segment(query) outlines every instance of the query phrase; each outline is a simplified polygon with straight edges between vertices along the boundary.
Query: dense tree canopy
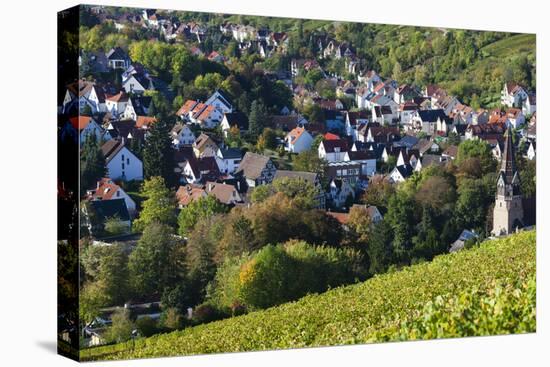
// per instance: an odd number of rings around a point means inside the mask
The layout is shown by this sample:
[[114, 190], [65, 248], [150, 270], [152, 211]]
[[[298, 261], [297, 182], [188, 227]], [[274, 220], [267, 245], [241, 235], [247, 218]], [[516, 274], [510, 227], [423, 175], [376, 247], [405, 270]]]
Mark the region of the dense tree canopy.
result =
[[105, 175], [106, 171], [105, 164], [106, 164], [104, 156], [100, 148], [100, 143], [97, 139], [95, 134], [88, 134], [88, 135], [83, 145], [82, 151], [80, 155], [80, 173], [81, 191], [83, 192], [95, 186], [98, 180]]
[[140, 239], [137, 245], [130, 255], [128, 265], [131, 285], [134, 290], [136, 295], [143, 297], [158, 295], [162, 293], [166, 288], [171, 288], [177, 285], [185, 275], [185, 248], [181, 241], [175, 238], [170, 227], [166, 225], [155, 222], [151, 222], [146, 226]]
[[149, 179], [144, 181], [142, 188], [142, 195], [147, 199], [143, 202], [139, 217], [134, 221], [133, 225], [136, 230], [142, 230], [151, 223], [155, 222], [172, 226], [176, 225], [176, 205], [174, 193], [166, 187], [164, 178], [158, 176], [154, 176]]
[[165, 181], [169, 184], [173, 183], [175, 179], [173, 159], [174, 154], [170, 137], [170, 130], [166, 121], [162, 120], [154, 123], [146, 140], [143, 152], [143, 162], [145, 177], [150, 178], [156, 176], [163, 177]]

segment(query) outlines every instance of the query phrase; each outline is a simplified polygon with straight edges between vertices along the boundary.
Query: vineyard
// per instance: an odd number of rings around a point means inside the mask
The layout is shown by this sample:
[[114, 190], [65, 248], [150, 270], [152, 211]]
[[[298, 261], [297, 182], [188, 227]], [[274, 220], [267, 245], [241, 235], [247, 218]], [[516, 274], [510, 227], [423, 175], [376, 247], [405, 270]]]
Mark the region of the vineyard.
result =
[[175, 332], [115, 345], [92, 348], [81, 352], [81, 360], [117, 359], [138, 358], [320, 346], [390, 341], [534, 332], [536, 328], [536, 284], [535, 279], [536, 231], [530, 231], [513, 235], [503, 239], [486, 241], [477, 247], [457, 253], [439, 256], [431, 262], [412, 266], [372, 278], [363, 283], [334, 289], [320, 295], [309, 295], [295, 302], [233, 318], [202, 325]]

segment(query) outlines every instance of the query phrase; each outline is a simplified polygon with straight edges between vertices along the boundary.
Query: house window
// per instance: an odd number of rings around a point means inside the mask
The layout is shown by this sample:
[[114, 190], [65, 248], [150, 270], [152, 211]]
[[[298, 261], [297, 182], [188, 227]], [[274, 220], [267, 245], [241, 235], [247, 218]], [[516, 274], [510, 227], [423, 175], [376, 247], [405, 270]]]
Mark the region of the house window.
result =
[[124, 154], [122, 154], [121, 159], [123, 162], [125, 158], [124, 155]]
[[125, 164], [123, 162], [122, 164], [122, 170], [126, 169], [125, 168]]
[[131, 164], [130, 163], [130, 161], [128, 157], [126, 160], [127, 165]]

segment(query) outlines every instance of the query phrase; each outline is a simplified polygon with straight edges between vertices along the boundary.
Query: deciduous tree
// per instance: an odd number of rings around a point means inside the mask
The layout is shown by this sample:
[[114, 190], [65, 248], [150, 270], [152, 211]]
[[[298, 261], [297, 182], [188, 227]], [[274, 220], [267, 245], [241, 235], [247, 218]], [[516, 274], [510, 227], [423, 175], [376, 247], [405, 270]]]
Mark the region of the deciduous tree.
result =
[[151, 223], [155, 222], [170, 226], [174, 226], [176, 223], [176, 203], [174, 193], [166, 187], [164, 178], [158, 176], [154, 176], [144, 182], [142, 189], [142, 195], [147, 198], [142, 205], [142, 209], [138, 218], [134, 221], [133, 225], [136, 230], [142, 230]]

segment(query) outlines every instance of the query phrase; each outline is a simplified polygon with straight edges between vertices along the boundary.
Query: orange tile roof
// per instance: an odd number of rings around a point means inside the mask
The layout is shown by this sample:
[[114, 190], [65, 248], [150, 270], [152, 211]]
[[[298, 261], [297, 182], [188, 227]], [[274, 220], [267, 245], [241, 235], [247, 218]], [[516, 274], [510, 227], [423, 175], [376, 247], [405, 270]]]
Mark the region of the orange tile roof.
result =
[[79, 131], [85, 128], [89, 123], [92, 119], [88, 116], [76, 116], [69, 119], [69, 120], [72, 126]]
[[139, 128], [147, 128], [152, 124], [158, 121], [157, 120], [155, 117], [143, 116], [138, 116], [136, 120], [136, 127]]
[[296, 127], [287, 134], [287, 137], [291, 136], [291, 144], [294, 144], [304, 132], [305, 130], [304, 128], [300, 127]]
[[326, 214], [334, 218], [342, 225], [344, 225], [348, 223], [349, 219], [349, 213], [344, 213], [330, 212], [326, 212]]
[[110, 95], [106, 96], [106, 100], [112, 101], [115, 102], [124, 102], [128, 100], [128, 98], [127, 94], [123, 91], [122, 91], [117, 94], [113, 95]]
[[181, 206], [186, 206], [192, 202], [197, 200], [207, 195], [206, 191], [201, 187], [189, 185], [184, 186], [180, 186], [177, 191], [176, 195], [178, 202]]
[[187, 100], [182, 106], [176, 113], [179, 116], [183, 115], [187, 115], [198, 103], [198, 102], [191, 100]]
[[521, 111], [520, 109], [515, 108], [511, 108], [506, 111], [506, 114], [508, 116], [506, 117], [515, 119], [516, 118], [520, 115]]
[[98, 186], [91, 196], [92, 199], [99, 200], [110, 200], [120, 187], [113, 182], [110, 178], [103, 178], [98, 182]]
[[197, 120], [204, 120], [208, 118], [213, 111], [214, 113], [215, 107], [216, 106], [211, 105], [205, 108], [204, 108], [197, 118]]

